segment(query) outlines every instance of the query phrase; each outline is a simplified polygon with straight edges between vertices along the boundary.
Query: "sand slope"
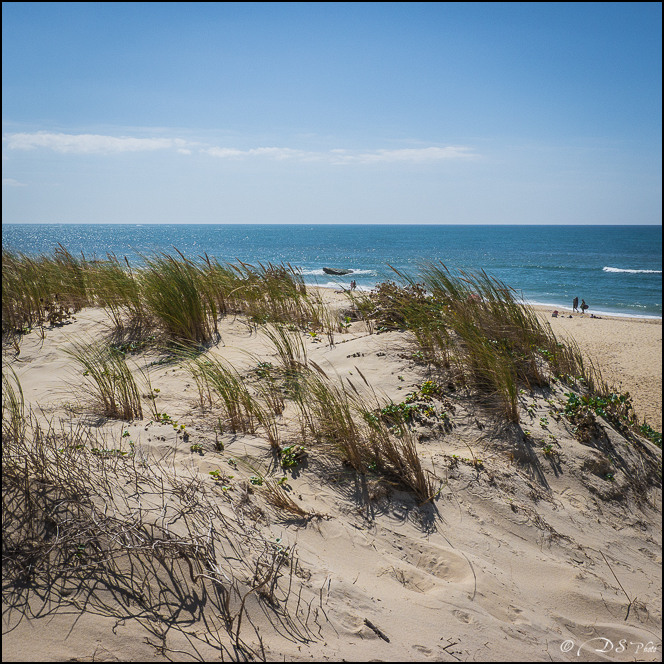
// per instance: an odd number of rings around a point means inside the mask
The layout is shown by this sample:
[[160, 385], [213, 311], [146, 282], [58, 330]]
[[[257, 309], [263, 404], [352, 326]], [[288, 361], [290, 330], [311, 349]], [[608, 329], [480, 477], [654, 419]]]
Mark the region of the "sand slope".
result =
[[[93, 417], [85, 403], [81, 374], [63, 352], [73, 340], [103, 334], [104, 312], [87, 308], [71, 324], [49, 330], [43, 342], [34, 332], [23, 338], [17, 358], [12, 351], [5, 356], [20, 378], [27, 403], [43, 408], [42, 417], [59, 416], [94, 424], [96, 431], [123, 445], [122, 432], [128, 431], [136, 447], [170, 483], [169, 473], [197, 477], [197, 500], [209, 500], [234, 524], [242, 522], [266, 540], [288, 549], [292, 561], [281, 582], [291, 587], [285, 607], [293, 621], [276, 620], [255, 592], [248, 596], [242, 637], [258, 658], [276, 661], [661, 661], [661, 486], [651, 474], [639, 493], [630, 470], [638, 466], [640, 454], [661, 461], [661, 452], [648, 443], [629, 444], [605, 422], [601, 443], [585, 444], [576, 439], [566, 418], [552, 415], [552, 404], [564, 399], [562, 386], [547, 394], [522, 395], [522, 428], [531, 432], [528, 440], [514, 427], [497, 422], [461, 392], [451, 393], [434, 405], [451, 413], [449, 425], [424, 419], [413, 429], [421, 459], [438, 477], [439, 495], [420, 507], [412, 494], [371, 477], [361, 478], [334, 457], [308, 444], [307, 462], [288, 474], [289, 495], [309, 516], [301, 518], [273, 507], [261, 487], [246, 482], [251, 475], [278, 478], [283, 476], [264, 436], [224, 433], [220, 451], [213, 416], [201, 412], [196, 385], [178, 364], [152, 364], [150, 374], [160, 409], [187, 426], [187, 441], [168, 425], [145, 419], [130, 424]], [[66, 594], [28, 592], [19, 603], [11, 592], [3, 593], [3, 659], [7, 661], [144, 661], [211, 659], [241, 657], [224, 631], [214, 635], [213, 601], [204, 601], [203, 582], [189, 583], [185, 567], [165, 583], [174, 593], [177, 618], [150, 615], [100, 583], [92, 593], [90, 579]], [[369, 336], [362, 323], [354, 323], [332, 346], [306, 338], [307, 356], [330, 376], [351, 380], [360, 391], [370, 384], [378, 398], [397, 402], [431, 375], [413, 360], [409, 336], [398, 331]], [[573, 334], [585, 352], [596, 351], [600, 364], [619, 376], [654, 424], [661, 421], [661, 358], [636, 359], [659, 327], [585, 318], [552, 320], [556, 334]], [[210, 352], [248, 371], [257, 361], [279, 361], [264, 336], [241, 319], [228, 319], [221, 327], [222, 342]], [[300, 441], [293, 411], [283, 415], [284, 443]], [[234, 476], [224, 492], [209, 473], [217, 468]], [[146, 352], [133, 357], [139, 366], [150, 365], [158, 356]], [[629, 326], [633, 346], [619, 339], [620, 330]], [[556, 449], [549, 457], [540, 452], [547, 442]], [[619, 460], [607, 467], [607, 449]], [[160, 505], [180, 498], [168, 492]], [[651, 377], [659, 365], [659, 385]]]

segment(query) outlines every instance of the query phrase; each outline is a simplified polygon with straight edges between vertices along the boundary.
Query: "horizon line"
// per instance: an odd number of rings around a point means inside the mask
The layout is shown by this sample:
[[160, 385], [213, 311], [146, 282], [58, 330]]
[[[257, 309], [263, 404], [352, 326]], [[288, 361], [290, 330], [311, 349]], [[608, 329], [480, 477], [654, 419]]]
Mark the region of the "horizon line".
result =
[[571, 222], [549, 223], [506, 223], [498, 222], [494, 223], [480, 222], [451, 223], [443, 222], [197, 222], [140, 222], [136, 221], [92, 222], [66, 221], [44, 221], [26, 222], [2, 221], [1, 226], [16, 225], [115, 225], [140, 226], [186, 226], [209, 225], [246, 226], [396, 226], [516, 226], [520, 227], [527, 226], [547, 226], [551, 227], [566, 226], [650, 226], [661, 227], [663, 222], [647, 223], [587, 223]]

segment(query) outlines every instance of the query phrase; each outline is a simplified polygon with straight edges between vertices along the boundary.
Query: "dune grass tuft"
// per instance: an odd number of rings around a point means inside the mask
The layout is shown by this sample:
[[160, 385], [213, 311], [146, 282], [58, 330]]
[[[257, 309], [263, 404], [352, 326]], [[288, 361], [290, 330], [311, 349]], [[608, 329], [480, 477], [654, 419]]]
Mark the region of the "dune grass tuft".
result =
[[217, 308], [208, 283], [204, 280], [201, 267], [182, 256], [180, 261], [167, 254], [162, 254], [145, 260], [146, 265], [139, 275], [142, 295], [148, 310], [160, 324], [170, 339], [180, 342], [188, 342], [205, 343], [210, 342], [217, 331]]
[[67, 250], [60, 246], [51, 256], [44, 255], [32, 258], [23, 254], [18, 254], [2, 250], [2, 327], [3, 335], [18, 333], [38, 325], [61, 323], [91, 302], [86, 287], [85, 261], [74, 258]]
[[138, 332], [150, 327], [147, 314], [140, 289], [139, 281], [135, 277], [127, 260], [125, 268], [115, 255], [109, 253], [107, 260], [88, 265], [87, 272], [87, 281], [90, 294], [96, 305], [100, 306], [106, 310], [114, 325], [116, 331], [120, 332], [126, 329]]
[[275, 415], [274, 410], [251, 394], [243, 378], [236, 370], [221, 359], [204, 356], [190, 356], [184, 360], [185, 366], [194, 379], [198, 387], [202, 409], [215, 408], [219, 403], [223, 411], [223, 423], [233, 432], [256, 433], [258, 425], [262, 427], [272, 447], [279, 449], [279, 433], [275, 423]]
[[138, 419], [142, 418], [142, 410], [140, 394], [134, 378], [127, 364], [123, 353], [110, 346], [96, 342], [78, 342], [66, 351], [77, 363], [83, 371], [83, 383], [87, 388], [87, 394], [92, 396], [95, 401], [97, 409], [106, 417], [128, 420]]
[[419, 280], [395, 270], [402, 283], [383, 282], [371, 293], [354, 296], [355, 303], [364, 318], [378, 329], [407, 329], [413, 333], [419, 352], [427, 362], [452, 372], [460, 382], [472, 388], [487, 406], [512, 422], [519, 422], [518, 391], [520, 387], [534, 388], [546, 385], [552, 376], [582, 376], [589, 389], [601, 386], [601, 377], [593, 364], [584, 361], [576, 345], [559, 343], [548, 324], [541, 321], [534, 310], [520, 300], [513, 289], [482, 271], [475, 273], [460, 272], [454, 276], [443, 264], [424, 264]]
[[2, 371], [2, 441], [16, 441], [23, 440], [25, 433], [26, 423], [24, 397], [20, 383], [13, 369], [9, 365]]

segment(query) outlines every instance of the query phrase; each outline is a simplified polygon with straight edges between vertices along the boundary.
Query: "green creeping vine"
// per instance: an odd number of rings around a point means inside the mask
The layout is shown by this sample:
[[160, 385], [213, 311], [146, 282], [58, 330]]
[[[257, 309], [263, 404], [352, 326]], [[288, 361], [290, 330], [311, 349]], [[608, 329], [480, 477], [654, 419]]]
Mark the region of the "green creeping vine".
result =
[[566, 393], [567, 401], [564, 407], [563, 412], [573, 424], [589, 413], [593, 413], [604, 418], [624, 433], [630, 430], [635, 430], [661, 448], [662, 444], [662, 435], [646, 423], [638, 427], [629, 393], [618, 394], [612, 393], [605, 395], [589, 395], [579, 396], [573, 393]]

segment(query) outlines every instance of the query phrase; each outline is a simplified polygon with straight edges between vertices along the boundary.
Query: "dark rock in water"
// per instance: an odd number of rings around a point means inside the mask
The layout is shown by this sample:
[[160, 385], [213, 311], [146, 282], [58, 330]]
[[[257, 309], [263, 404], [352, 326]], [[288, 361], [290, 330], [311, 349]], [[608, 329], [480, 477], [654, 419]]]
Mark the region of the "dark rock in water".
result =
[[341, 276], [352, 273], [354, 271], [350, 269], [339, 269], [323, 267], [323, 271], [327, 274], [337, 276]]

